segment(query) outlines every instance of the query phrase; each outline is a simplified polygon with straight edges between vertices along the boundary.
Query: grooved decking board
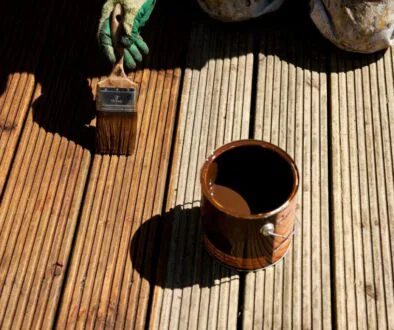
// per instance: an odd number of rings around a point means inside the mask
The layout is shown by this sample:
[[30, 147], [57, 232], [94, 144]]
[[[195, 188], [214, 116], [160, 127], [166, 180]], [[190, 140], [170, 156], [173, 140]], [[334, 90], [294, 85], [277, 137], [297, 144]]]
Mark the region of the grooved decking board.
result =
[[179, 121], [167, 202], [167, 211], [162, 238], [161, 254], [153, 300], [150, 328], [158, 329], [235, 329], [237, 325], [239, 285], [239, 277], [238, 273], [220, 265], [208, 256], [201, 244], [200, 214], [200, 191], [199, 170], [206, 157], [218, 147], [230, 141], [248, 137], [249, 131], [253, 62], [253, 34], [246, 30], [236, 30], [240, 26], [228, 27], [208, 21], [197, 21], [193, 26], [182, 92]]
[[285, 150], [294, 158], [300, 173], [299, 203], [297, 209], [297, 216], [300, 222], [295, 224], [296, 231], [292, 245], [285, 259], [265, 270], [248, 273], [246, 277], [243, 316], [243, 329], [331, 329], [330, 256], [329, 231], [328, 159], [327, 92], [326, 56], [324, 48], [310, 26], [282, 24], [283, 17], [276, 22], [270, 21], [261, 30], [258, 69], [257, 98], [255, 124], [255, 138], [271, 142]]
[[[57, 9], [62, 11], [50, 15], [53, 20], [44, 46], [35, 45], [42, 48], [40, 63], [34, 72], [36, 83], [32, 101], [28, 110], [26, 120], [0, 205], [0, 325], [1, 329], [36, 328], [50, 328], [55, 318], [78, 218], [91, 158], [90, 151], [93, 130], [87, 126], [93, 116], [94, 106], [91, 89], [98, 79], [88, 79], [88, 70], [83, 70], [92, 62], [92, 55], [98, 51], [91, 45], [96, 43], [95, 38], [96, 21], [95, 16], [86, 17], [85, 12], [88, 7], [94, 16], [98, 7], [88, 2], [78, 5], [78, 12], [76, 0], [58, 4]], [[45, 13], [47, 8], [40, 8]], [[43, 34], [47, 31], [38, 31]], [[73, 23], [67, 25], [72, 19]]]
[[360, 329], [394, 329], [394, 277], [393, 273], [394, 253], [394, 158], [394, 86], [393, 77], [394, 61], [392, 48], [384, 54], [365, 56], [352, 56], [339, 52], [333, 54], [332, 59], [331, 87], [332, 93], [332, 132], [331, 136], [333, 165], [332, 180], [334, 243], [335, 283], [337, 324], [338, 328], [356, 327]]
[[32, 3], [3, 3], [0, 7], [2, 14], [1, 30], [5, 32], [2, 36], [2, 46], [0, 50], [0, 161], [0, 197], [3, 192], [22, 129], [34, 90], [36, 81], [34, 73], [41, 53], [47, 32], [48, 22], [41, 17], [50, 17], [53, 10], [53, 4], [49, 2], [43, 7], [43, 1], [37, 1], [36, 6], [32, 6]]
[[[92, 167], [82, 211], [79, 229], [76, 239], [68, 276], [63, 295], [56, 327], [60, 329], [73, 327], [141, 329], [145, 327], [153, 278], [151, 269], [155, 267], [155, 250], [158, 246], [156, 239], [158, 224], [157, 219], [162, 212], [170, 153], [173, 136], [180, 83], [182, 73], [180, 67], [183, 59], [187, 36], [187, 24], [179, 18], [179, 12], [174, 14], [176, 19], [172, 23], [169, 11], [161, 7], [159, 19], [153, 19], [152, 26], [161, 28], [151, 29], [152, 35], [148, 39], [152, 54], [145, 64], [146, 69], [137, 71], [133, 79], [140, 84], [138, 103], [139, 114], [137, 151], [130, 157], [120, 156], [96, 155], [93, 160]], [[175, 21], [183, 26], [184, 33], [179, 33], [175, 36], [170, 33], [174, 28]]]
[[80, 91], [86, 82], [80, 80], [56, 78], [52, 77], [53, 86], [50, 90], [50, 95], [45, 95], [41, 86], [35, 89], [33, 105], [29, 110], [26, 124], [0, 207], [0, 320], [2, 328], [34, 327], [49, 326], [54, 319], [57, 302], [71, 245], [90, 161], [90, 152], [77, 143], [80, 132], [75, 131], [75, 122], [80, 122], [80, 115], [90, 105], [84, 100], [79, 104], [69, 93], [69, 89], [76, 86]]

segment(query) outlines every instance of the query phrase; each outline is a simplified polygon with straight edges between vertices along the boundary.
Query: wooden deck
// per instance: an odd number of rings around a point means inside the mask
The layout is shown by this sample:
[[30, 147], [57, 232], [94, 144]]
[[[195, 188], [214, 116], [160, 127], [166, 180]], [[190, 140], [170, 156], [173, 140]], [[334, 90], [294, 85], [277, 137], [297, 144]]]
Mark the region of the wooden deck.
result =
[[[144, 32], [152, 52], [132, 76], [141, 86], [138, 104], [141, 111], [137, 151], [132, 157], [103, 156], [93, 154], [94, 124], [94, 92], [97, 81], [110, 70], [97, 47], [95, 37], [97, 22], [102, 4], [92, 0], [76, 1], [37, 0], [26, 3], [1, 3], [3, 40], [0, 55], [0, 329], [88, 328], [165, 329], [394, 329], [394, 50], [368, 56], [343, 53], [322, 39], [308, 18], [306, 5], [293, 2], [277, 14], [241, 24], [222, 24], [205, 17], [193, 1], [162, 0]], [[302, 175], [296, 235], [291, 249], [284, 260], [263, 271], [239, 274], [211, 260], [201, 245], [199, 168], [207, 155], [223, 143], [244, 138], [255, 138], [273, 142], [288, 151], [295, 159]]]

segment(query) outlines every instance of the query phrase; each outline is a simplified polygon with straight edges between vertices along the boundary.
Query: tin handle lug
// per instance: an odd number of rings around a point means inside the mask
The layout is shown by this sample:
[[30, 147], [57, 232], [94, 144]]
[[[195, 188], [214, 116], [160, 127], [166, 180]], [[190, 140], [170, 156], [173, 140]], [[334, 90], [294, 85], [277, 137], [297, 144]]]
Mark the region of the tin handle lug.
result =
[[273, 236], [275, 234], [274, 229], [275, 229], [273, 224], [272, 223], [268, 223], [261, 227], [260, 232], [263, 236], [267, 237], [269, 236]]
[[[288, 238], [288, 236], [286, 236], [275, 233], [275, 228], [274, 224], [270, 223], [267, 223], [261, 227], [260, 232], [263, 236], [267, 237], [271, 236], [273, 237]], [[294, 233], [293, 231], [292, 235]]]

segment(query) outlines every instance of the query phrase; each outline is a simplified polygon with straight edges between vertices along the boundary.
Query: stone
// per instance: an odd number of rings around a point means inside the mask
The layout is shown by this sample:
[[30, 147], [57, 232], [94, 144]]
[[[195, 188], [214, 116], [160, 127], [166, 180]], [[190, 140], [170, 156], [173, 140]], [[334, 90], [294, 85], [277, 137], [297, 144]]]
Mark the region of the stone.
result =
[[394, 42], [394, 0], [311, 0], [311, 18], [324, 37], [328, 39], [338, 47], [347, 51], [363, 53], [373, 53], [391, 46]]
[[213, 18], [222, 21], [227, 21], [232, 22], [248, 20], [276, 10], [282, 5], [285, 0], [198, 0], [199, 5]]

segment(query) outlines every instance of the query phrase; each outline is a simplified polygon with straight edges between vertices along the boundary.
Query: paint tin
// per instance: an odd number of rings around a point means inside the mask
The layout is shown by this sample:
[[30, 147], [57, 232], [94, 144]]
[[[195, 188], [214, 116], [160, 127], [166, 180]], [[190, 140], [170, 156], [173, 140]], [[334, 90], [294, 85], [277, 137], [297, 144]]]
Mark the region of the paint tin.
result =
[[284, 256], [290, 246], [293, 237], [296, 212], [297, 195], [299, 186], [299, 174], [295, 163], [287, 153], [275, 145], [266, 142], [255, 140], [241, 140], [224, 145], [213, 153], [205, 162], [201, 171], [202, 200], [201, 209], [201, 220], [205, 247], [211, 255], [227, 266], [240, 270], [249, 271], [264, 268], [277, 262]]

